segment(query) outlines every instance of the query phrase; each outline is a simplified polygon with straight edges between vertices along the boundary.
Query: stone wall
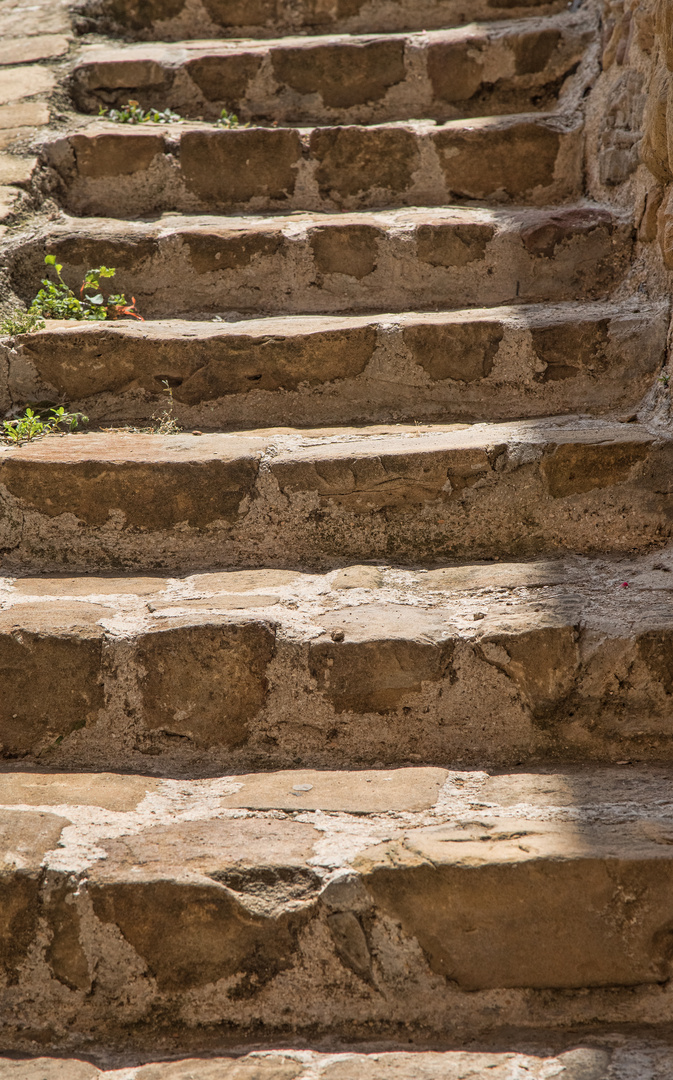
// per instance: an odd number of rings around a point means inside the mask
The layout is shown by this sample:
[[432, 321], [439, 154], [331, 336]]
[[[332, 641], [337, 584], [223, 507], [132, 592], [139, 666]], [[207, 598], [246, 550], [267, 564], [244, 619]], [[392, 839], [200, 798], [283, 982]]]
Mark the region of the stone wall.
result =
[[[670, 297], [673, 265], [673, 0], [604, 0], [602, 16], [603, 20], [601, 71], [587, 103], [587, 195], [597, 200], [621, 207], [633, 222], [636, 230], [635, 258], [625, 289], [641, 298]], [[645, 405], [653, 410], [652, 418], [667, 423], [670, 419], [669, 391], [665, 379], [657, 379]]]

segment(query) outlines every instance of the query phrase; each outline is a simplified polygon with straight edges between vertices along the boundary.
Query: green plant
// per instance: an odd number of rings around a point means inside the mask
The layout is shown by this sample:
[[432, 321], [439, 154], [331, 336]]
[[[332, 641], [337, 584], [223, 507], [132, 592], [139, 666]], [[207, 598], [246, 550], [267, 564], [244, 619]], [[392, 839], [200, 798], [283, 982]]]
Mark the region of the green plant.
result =
[[168, 108], [161, 110], [151, 107], [145, 111], [136, 100], [129, 100], [129, 102], [118, 109], [112, 108], [106, 110], [104, 106], [100, 106], [98, 116], [118, 123], [139, 124], [149, 123], [166, 124], [182, 122], [183, 118], [177, 113]]
[[23, 416], [2, 422], [2, 436], [7, 441], [16, 445], [20, 445], [36, 438], [62, 430], [73, 432], [78, 426], [80, 422], [87, 423], [89, 418], [78, 412], [69, 412], [62, 406], [47, 409], [46, 414], [27, 407]]
[[174, 406], [173, 391], [167, 379], [162, 380], [163, 393], [167, 395], [168, 400], [167, 407], [163, 409], [161, 413], [152, 416], [153, 425], [152, 432], [163, 435], [176, 433], [181, 430], [180, 425], [174, 415]]
[[223, 108], [217, 121], [215, 121], [215, 126], [227, 128], [236, 128], [240, 127], [247, 128], [251, 125], [249, 123], [241, 124], [236, 114], [228, 112], [226, 108]]
[[44, 328], [45, 323], [42, 317], [37, 313], [30, 310], [24, 311], [17, 309], [9, 315], [5, 317], [0, 325], [0, 330], [5, 334], [15, 336], [19, 334], [28, 333], [39, 330]]
[[[78, 298], [72, 291], [61, 276], [62, 264], [57, 263], [54, 255], [46, 255], [45, 264], [53, 269], [56, 277], [55, 281], [48, 278], [42, 279], [42, 286], [29, 308], [28, 314], [36, 318], [69, 319], [97, 321], [108, 319], [115, 319], [125, 315], [143, 321], [135, 308], [135, 297], [128, 302], [124, 294], [111, 294], [106, 297], [102, 290], [101, 282], [106, 279], [112, 279], [115, 275], [115, 269], [103, 266], [87, 271]], [[86, 293], [86, 289], [97, 290], [93, 295]]]
[[670, 373], [664, 373], [658, 381], [668, 388], [671, 377]]

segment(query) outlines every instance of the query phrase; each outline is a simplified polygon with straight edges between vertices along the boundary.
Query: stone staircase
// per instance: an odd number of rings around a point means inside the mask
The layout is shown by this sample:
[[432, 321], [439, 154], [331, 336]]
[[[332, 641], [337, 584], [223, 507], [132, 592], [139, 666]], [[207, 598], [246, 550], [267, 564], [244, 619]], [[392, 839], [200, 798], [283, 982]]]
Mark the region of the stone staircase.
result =
[[[669, 310], [665, 292], [637, 286], [634, 214], [588, 197], [584, 105], [596, 80], [600, 13], [595, 5], [479, 0], [87, 0], [72, 13], [82, 38], [59, 70], [60, 120], [42, 142], [33, 184], [34, 211], [6, 234], [3, 271], [14, 295], [29, 304], [51, 253], [74, 289], [90, 266], [108, 264], [147, 321], [54, 322], [3, 342], [3, 408], [57, 400], [89, 415], [92, 430], [0, 449], [0, 744], [1, 1080], [551, 1080], [664, 1080], [673, 1074], [668, 1032], [672, 1003], [673, 440], [649, 406], [666, 356]], [[131, 99], [183, 115], [180, 125], [127, 127], [97, 116]], [[171, 434], [150, 431], [170, 388]], [[237, 112], [240, 126], [216, 127], [222, 108]]]

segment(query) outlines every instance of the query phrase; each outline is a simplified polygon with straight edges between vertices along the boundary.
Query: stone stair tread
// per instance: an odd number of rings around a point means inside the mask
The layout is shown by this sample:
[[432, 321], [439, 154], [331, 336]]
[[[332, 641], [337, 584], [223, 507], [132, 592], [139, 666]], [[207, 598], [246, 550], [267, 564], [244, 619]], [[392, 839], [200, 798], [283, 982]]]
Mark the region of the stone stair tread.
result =
[[497, 420], [575, 411], [602, 413], [636, 408], [663, 361], [668, 323], [667, 304], [623, 302], [541, 304], [420, 313], [365, 315], [299, 315], [216, 322], [175, 319], [94, 323], [50, 320], [44, 330], [22, 336], [12, 356], [8, 388], [11, 400], [64, 400], [96, 422], [149, 420], [166, 405], [166, 384], [170, 383], [173, 405], [183, 426], [244, 428], [255, 425], [375, 422], [397, 419], [460, 421]]
[[92, 569], [246, 565], [306, 560], [307, 568], [335, 560], [394, 559], [400, 561], [494, 556], [522, 557], [563, 552], [637, 552], [665, 544], [670, 534], [670, 441], [665, 434], [635, 423], [618, 423], [572, 416], [505, 424], [443, 425], [403, 425], [171, 435], [110, 431], [49, 437], [22, 446], [0, 448], [0, 478], [6, 489], [2, 539], [5, 567]]
[[[569, 760], [669, 760], [672, 749], [668, 721], [671, 680], [673, 551], [669, 549], [636, 558], [572, 558], [439, 566], [429, 570], [374, 564], [347, 565], [323, 574], [290, 569], [212, 570], [184, 575], [48, 575], [0, 578], [0, 662], [8, 680], [0, 709], [0, 739], [4, 753], [68, 768], [170, 768], [182, 775], [232, 768], [428, 763], [506, 766], [515, 762]], [[135, 704], [131, 721], [119, 694]]]
[[80, 0], [76, 7], [81, 32], [104, 32], [145, 40], [173, 40], [226, 37], [273, 38], [291, 33], [385, 33], [404, 30], [428, 30], [480, 20], [528, 18], [532, 12], [546, 16], [556, 14], [567, 6], [565, 0], [504, 0], [501, 4], [490, 0], [400, 0], [392, 4], [383, 0], [350, 0], [346, 3], [316, 3], [310, 0], [289, 6], [266, 0], [252, 4], [238, 0], [224, 4], [219, 0], [207, 0], [201, 12], [186, 10], [183, 0], [167, 4], [139, 5], [131, 0], [102, 1]]
[[165, 43], [83, 46], [71, 77], [75, 103], [85, 112], [98, 112], [99, 105], [122, 105], [131, 97], [147, 108], [159, 102], [187, 116], [217, 119], [223, 107], [245, 120], [268, 117], [278, 123], [296, 122], [397, 120], [420, 116], [437, 119], [545, 109], [556, 100], [565, 78], [576, 69], [594, 32], [583, 14], [564, 13], [560, 16], [395, 35], [293, 37], [267, 41], [188, 41]]
[[202, 212], [247, 210], [358, 210], [370, 207], [441, 205], [461, 199], [542, 205], [578, 197], [582, 178], [582, 122], [580, 116], [533, 112], [447, 121], [413, 120], [382, 124], [311, 127], [262, 127], [223, 129], [190, 122], [159, 131], [95, 120], [80, 131], [58, 136], [42, 146], [41, 159], [53, 174], [54, 190], [65, 209], [80, 214], [132, 218], [169, 211]]
[[233, 312], [269, 314], [411, 310], [430, 307], [444, 311], [449, 301], [456, 309], [542, 301], [548, 303], [604, 297], [623, 276], [632, 252], [632, 225], [627, 219], [601, 206], [583, 204], [549, 208], [426, 207], [379, 211], [243, 216], [166, 215], [155, 221], [125, 221], [107, 218], [67, 218], [53, 223], [47, 232], [19, 239], [8, 258], [13, 286], [29, 304], [44, 273], [44, 255], [55, 253], [72, 288], [78, 289], [87, 268], [103, 263], [117, 268], [116, 285], [137, 299], [140, 312], [148, 319]]
[[14, 462], [109, 462], [230, 461], [272, 453], [270, 465], [341, 458], [375, 458], [391, 455], [410, 456], [521, 445], [558, 447], [566, 445], [627, 445], [643, 443], [654, 447], [667, 444], [667, 434], [639, 423], [597, 419], [578, 415], [546, 418], [499, 424], [397, 424], [306, 429], [284, 427], [237, 432], [182, 432], [166, 435], [117, 429], [52, 435], [17, 446], [4, 444], [0, 449], [0, 467], [11, 469]]
[[[406, 798], [416, 807], [421, 770], [391, 774], [399, 792], [384, 811], [299, 810], [280, 809], [246, 809], [246, 783], [278, 790], [305, 773], [239, 779], [234, 775], [197, 781], [149, 778], [144, 799], [140, 777], [102, 777], [100, 806], [96, 804], [97, 776], [73, 777], [73, 799], [84, 789], [84, 802], [68, 802], [62, 773], [51, 801], [48, 776], [10, 773], [0, 780], [11, 792], [0, 813], [0, 825], [8, 850], [2, 873], [3, 892], [20, 934], [2, 926], [3, 965], [10, 975], [22, 968], [23, 1001], [5, 1006], [6, 1030], [30, 1022], [34, 1031], [68, 986], [71, 1007], [88, 1008], [88, 1045], [105, 1040], [113, 1048], [125, 1024], [154, 1016], [147, 1042], [162, 1043], [186, 988], [208, 1001], [210, 1022], [234, 1036], [253, 1021], [279, 1031], [288, 997], [310, 982], [311, 992], [291, 1027], [297, 1039], [329, 1008], [333, 1032], [359, 1033], [365, 1003], [369, 1036], [396, 1023], [422, 1024], [441, 1007], [448, 1015], [469, 1007], [474, 1030], [487, 1030], [493, 990], [507, 990], [508, 1027], [532, 1026], [554, 993], [556, 1026], [592, 1019], [604, 995], [623, 1007], [646, 1000], [669, 978], [671, 960], [665, 945], [671, 918], [673, 866], [670, 767], [519, 769], [505, 773], [428, 770], [422, 809], [404, 809]], [[355, 790], [386, 784], [385, 776], [357, 773], [347, 777], [326, 774], [315, 783]], [[400, 977], [395, 953], [406, 948], [405, 977]], [[242, 1000], [221, 989], [246, 985]], [[562, 991], [583, 989], [581, 1005]], [[110, 949], [120, 959], [108, 967]]]

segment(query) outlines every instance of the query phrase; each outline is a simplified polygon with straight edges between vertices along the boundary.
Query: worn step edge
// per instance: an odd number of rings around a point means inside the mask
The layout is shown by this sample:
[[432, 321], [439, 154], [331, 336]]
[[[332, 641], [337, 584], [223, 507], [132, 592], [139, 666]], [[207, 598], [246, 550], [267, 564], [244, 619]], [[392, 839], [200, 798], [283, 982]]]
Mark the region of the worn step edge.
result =
[[154, 45], [86, 46], [79, 52], [71, 79], [71, 89], [77, 108], [98, 114], [99, 106], [123, 105], [132, 97], [146, 109], [160, 102], [185, 116], [216, 120], [223, 108], [236, 113], [242, 121], [269, 119], [279, 123], [381, 122], [419, 117], [447, 120], [460, 117], [546, 110], [555, 102], [568, 75], [576, 69], [595, 32], [583, 14], [565, 13], [558, 17], [403, 35], [322, 37], [207, 44], [203, 42]]
[[[620, 769], [505, 774], [451, 774], [435, 810], [362, 815], [228, 809], [227, 779], [195, 784], [162, 782], [130, 811], [103, 811], [92, 805], [10, 803], [0, 813], [4, 845], [17, 855], [3, 864], [2, 887], [13, 921], [1, 927], [2, 962], [9, 985], [2, 991], [4, 1047], [29, 1041], [101, 1044], [128, 1049], [163, 1041], [169, 1026], [174, 1045], [218, 1025], [229, 1036], [264, 1041], [285, 1033], [329, 1036], [406, 1024], [455, 1039], [519, 1026], [564, 1029], [581, 1024], [661, 1022], [670, 1010], [670, 959], [667, 929], [673, 916], [670, 791], [671, 770]], [[142, 778], [128, 777], [133, 804], [142, 793]], [[288, 1004], [300, 995], [304, 1005], [288, 1019]], [[10, 779], [15, 798], [21, 798], [21, 780]]]
[[385, 1051], [319, 1054], [306, 1050], [257, 1052], [241, 1056], [185, 1058], [147, 1061], [143, 1054], [144, 1065], [124, 1068], [118, 1065], [98, 1068], [87, 1059], [38, 1057], [20, 1060], [0, 1057], [0, 1080], [214, 1080], [296, 1080], [420, 1080], [464, 1080], [483, 1076], [491, 1080], [506, 1080], [518, 1070], [530, 1080], [546, 1080], [550, 1069], [558, 1067], [564, 1080], [609, 1080], [611, 1064], [625, 1080], [643, 1080], [642, 1067], [648, 1068], [647, 1080], [667, 1080], [673, 1057], [669, 1043], [657, 1042], [656, 1031], [639, 1039], [633, 1035], [627, 1038], [617, 1032], [612, 1038], [594, 1034], [582, 1040], [576, 1033], [574, 1039], [562, 1040], [558, 1032], [543, 1032], [517, 1040], [509, 1036], [507, 1050]]
[[148, 421], [167, 407], [166, 390], [169, 386], [174, 417], [186, 427], [203, 429], [301, 424], [441, 420], [445, 422], [507, 419], [568, 412], [602, 413], [636, 409], [664, 360], [668, 321], [668, 304], [561, 304], [402, 315], [289, 317], [222, 323], [171, 320], [96, 324], [50, 321], [42, 332], [22, 335], [6, 352], [8, 376], [3, 397], [7, 404], [63, 400], [95, 421]]
[[633, 241], [632, 223], [603, 206], [585, 205], [540, 209], [428, 208], [381, 212], [229, 218], [168, 216], [157, 222], [122, 222], [109, 219], [67, 220], [36, 236], [18, 236], [8, 255], [12, 286], [30, 304], [44, 275], [44, 254], [53, 253], [63, 265], [65, 279], [74, 290], [79, 290], [85, 271], [102, 263], [117, 268], [115, 286], [136, 298], [139, 310], [146, 318], [244, 313], [390, 312], [432, 308], [446, 310], [448, 298], [456, 309], [540, 301], [546, 303], [602, 298], [622, 279], [630, 264]]
[[206, 0], [186, 6], [183, 0], [177, 0], [161, 19], [161, 7], [140, 7], [129, 0], [113, 3], [108, 0], [85, 0], [75, 6], [76, 25], [81, 32], [107, 32], [128, 38], [170, 40], [227, 37], [273, 38], [295, 32], [332, 33], [373, 33], [441, 28], [475, 21], [527, 17], [533, 10], [541, 16], [553, 15], [567, 6], [560, 0], [524, 0], [520, 3], [505, 0], [501, 3], [485, 0], [405, 0], [390, 5], [386, 0], [351, 0], [346, 4], [304, 2], [290, 6], [273, 2], [228, 4], [224, 6], [216, 0]]
[[466, 1076], [476, 1077], [485, 1069], [490, 1080], [502, 1080], [516, 1068], [532, 1080], [543, 1080], [555, 1066], [561, 1069], [565, 1080], [583, 1080], [589, 1074], [592, 1080], [609, 1080], [611, 1062], [626, 1080], [642, 1080], [642, 1074], [632, 1070], [648, 1068], [648, 1080], [667, 1080], [666, 1068], [672, 1068], [670, 1046], [656, 1043], [656, 1034], [640, 1040], [632, 1037], [616, 1048], [609, 1040], [594, 1036], [583, 1042], [576, 1037], [569, 1049], [552, 1050], [559, 1033], [544, 1033], [546, 1046], [537, 1051], [528, 1044], [523, 1051], [515, 1040], [507, 1051], [397, 1051], [365, 1053], [335, 1053], [323, 1056], [306, 1051], [255, 1053], [241, 1057], [196, 1058], [155, 1061], [140, 1067], [99, 1069], [86, 1059], [38, 1057], [19, 1061], [0, 1057], [0, 1080], [143, 1080], [211, 1080], [214, 1075], [224, 1080], [252, 1077], [258, 1080], [412, 1080], [421, 1076], [426, 1080], [464, 1080]]
[[673, 551], [634, 560], [576, 560], [452, 567], [418, 572], [368, 565], [346, 567], [325, 575], [270, 569], [200, 573], [183, 579], [114, 577], [0, 579], [0, 662], [4, 686], [0, 715], [0, 741], [4, 757], [22, 756], [60, 766], [172, 769], [183, 775], [223, 768], [274, 767], [301, 763], [320, 766], [412, 762], [506, 765], [526, 760], [671, 760], [673, 608]]
[[579, 116], [531, 113], [512, 116], [453, 121], [440, 125], [424, 120], [383, 125], [322, 127], [310, 129], [259, 127], [222, 130], [191, 123], [158, 133], [95, 120], [80, 132], [56, 137], [41, 147], [44, 177], [67, 210], [79, 214], [126, 218], [171, 211], [188, 212], [288, 210], [354, 210], [385, 206], [443, 205], [458, 198], [543, 205], [579, 196], [582, 179], [582, 122]]

